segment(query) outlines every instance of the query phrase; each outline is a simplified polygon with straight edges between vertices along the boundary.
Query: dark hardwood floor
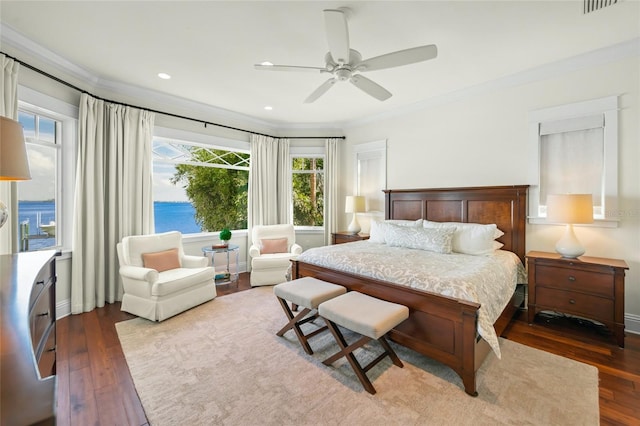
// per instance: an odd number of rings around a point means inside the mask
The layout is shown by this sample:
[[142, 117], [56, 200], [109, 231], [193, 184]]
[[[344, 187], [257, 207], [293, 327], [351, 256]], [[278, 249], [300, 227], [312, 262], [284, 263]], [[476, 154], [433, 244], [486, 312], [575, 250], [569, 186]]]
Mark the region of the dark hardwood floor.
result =
[[[114, 324], [135, 317], [120, 311], [120, 303], [115, 303], [85, 314], [65, 317], [57, 322], [58, 425], [144, 425], [148, 424], [127, 366], [117, 335]], [[563, 319], [546, 322], [544, 317], [531, 327], [526, 322], [526, 316], [521, 313], [509, 326], [503, 335], [507, 339], [596, 366], [599, 370], [600, 413], [602, 425], [640, 425], [640, 335], [627, 333], [625, 350], [618, 348], [612, 337], [591, 328]], [[250, 289], [248, 274], [241, 274], [237, 285], [217, 287], [219, 296]]]

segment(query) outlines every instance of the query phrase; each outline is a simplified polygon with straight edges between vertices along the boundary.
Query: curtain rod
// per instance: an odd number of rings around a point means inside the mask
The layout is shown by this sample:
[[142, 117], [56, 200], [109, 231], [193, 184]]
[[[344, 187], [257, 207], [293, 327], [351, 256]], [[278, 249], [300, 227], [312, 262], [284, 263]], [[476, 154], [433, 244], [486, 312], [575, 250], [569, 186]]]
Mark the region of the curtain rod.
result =
[[[17, 62], [22, 66], [27, 68], [81, 93], [87, 94], [95, 98], [103, 101], [125, 106], [149, 111], [155, 113], [186, 120], [202, 123], [205, 128], [209, 125], [246, 133], [252, 133], [257, 135], [275, 138], [282, 138], [266, 134], [212, 122], [158, 110], [141, 107], [122, 102], [114, 101], [97, 96], [68, 82], [50, 74], [18, 59], [1, 51], [0, 53]], [[345, 136], [288, 136], [287, 139], [326, 139], [330, 138], [345, 139]]]

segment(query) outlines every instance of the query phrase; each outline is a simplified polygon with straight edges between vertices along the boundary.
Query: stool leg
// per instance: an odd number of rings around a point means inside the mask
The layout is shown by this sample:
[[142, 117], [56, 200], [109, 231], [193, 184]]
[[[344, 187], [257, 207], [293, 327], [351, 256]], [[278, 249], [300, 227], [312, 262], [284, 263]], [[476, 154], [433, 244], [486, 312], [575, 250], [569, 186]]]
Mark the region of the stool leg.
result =
[[403, 364], [397, 355], [384, 336], [382, 336], [378, 339], [381, 344], [395, 365], [402, 368]]
[[299, 325], [298, 322], [301, 319], [312, 310], [305, 308], [300, 312], [294, 316], [286, 301], [278, 297], [277, 298], [286, 314], [289, 319], [289, 321], [281, 330], [276, 333], [277, 336], [283, 336], [286, 331], [293, 328], [293, 329], [297, 336], [306, 353], [310, 355], [313, 354], [313, 351], [308, 343], [307, 338], [304, 334]]
[[348, 345], [342, 334], [334, 323], [328, 319], [324, 318], [330, 331], [341, 349], [339, 352], [323, 361], [323, 364], [329, 365], [343, 356], [346, 357], [354, 372], [367, 392], [375, 395], [376, 391], [366, 374], [355, 357], [353, 351], [371, 340], [368, 336], [364, 336], [352, 345]]

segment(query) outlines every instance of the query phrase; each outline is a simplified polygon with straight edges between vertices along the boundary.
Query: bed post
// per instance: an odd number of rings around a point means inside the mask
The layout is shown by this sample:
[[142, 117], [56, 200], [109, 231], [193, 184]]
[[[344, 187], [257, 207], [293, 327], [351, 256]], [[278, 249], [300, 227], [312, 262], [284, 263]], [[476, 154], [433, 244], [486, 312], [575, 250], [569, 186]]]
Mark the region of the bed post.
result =
[[475, 338], [477, 331], [477, 309], [470, 306], [462, 305], [462, 350], [460, 363], [462, 367], [461, 376], [466, 393], [472, 396], [476, 397], [478, 394], [476, 387], [475, 354], [476, 345]]

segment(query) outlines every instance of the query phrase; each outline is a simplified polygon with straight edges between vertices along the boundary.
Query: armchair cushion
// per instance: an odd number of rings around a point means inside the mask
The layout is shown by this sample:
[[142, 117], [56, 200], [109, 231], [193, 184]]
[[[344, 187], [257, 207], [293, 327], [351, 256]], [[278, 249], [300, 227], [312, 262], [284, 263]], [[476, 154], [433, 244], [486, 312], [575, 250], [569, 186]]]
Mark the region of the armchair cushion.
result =
[[263, 254], [288, 253], [288, 238], [279, 238], [277, 239], [260, 239], [260, 253]]
[[178, 249], [175, 248], [167, 250], [158, 252], [146, 253], [142, 253], [143, 265], [144, 267], [154, 269], [161, 272], [181, 267], [178, 255]]

